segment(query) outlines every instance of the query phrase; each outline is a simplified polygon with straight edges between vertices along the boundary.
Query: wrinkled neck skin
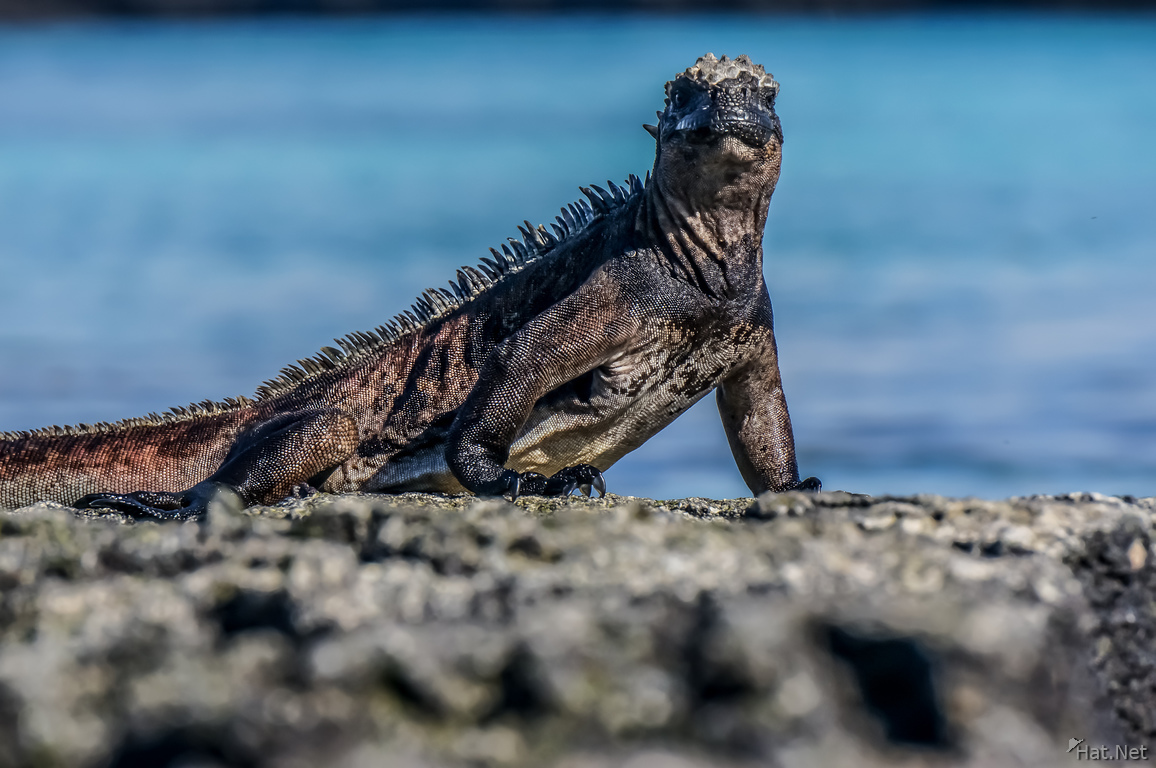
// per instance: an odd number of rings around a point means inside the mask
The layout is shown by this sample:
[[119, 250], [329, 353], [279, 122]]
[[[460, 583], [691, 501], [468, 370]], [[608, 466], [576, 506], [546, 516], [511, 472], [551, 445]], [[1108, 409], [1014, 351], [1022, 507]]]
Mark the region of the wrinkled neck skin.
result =
[[762, 239], [770, 201], [780, 171], [778, 145], [757, 152], [763, 157], [749, 159], [755, 150], [737, 146], [737, 140], [726, 138], [715, 148], [705, 150], [684, 145], [666, 148], [659, 144], [653, 175], [645, 191], [635, 224], [644, 241], [659, 243], [673, 275], [694, 285], [712, 298], [733, 299], [758, 288], [762, 281]]

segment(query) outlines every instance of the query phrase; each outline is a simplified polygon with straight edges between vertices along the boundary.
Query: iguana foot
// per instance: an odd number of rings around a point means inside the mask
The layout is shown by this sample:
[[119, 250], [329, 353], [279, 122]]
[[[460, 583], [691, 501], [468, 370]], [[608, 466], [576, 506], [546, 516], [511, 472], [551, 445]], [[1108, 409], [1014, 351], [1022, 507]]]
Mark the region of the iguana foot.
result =
[[320, 494], [320, 490], [309, 483], [299, 483], [293, 487], [290, 493], [280, 500], [276, 502], [273, 506], [288, 508], [296, 507], [300, 502]]
[[307, 482], [303, 482], [293, 486], [290, 495], [285, 498], [297, 500], [307, 498], [319, 494], [320, 490]]
[[606, 486], [603, 475], [596, 467], [586, 464], [582, 464], [564, 468], [550, 478], [547, 484], [545, 495], [557, 495], [568, 496], [577, 489], [585, 496], [590, 496], [592, 488], [598, 490], [600, 497], [605, 496]]
[[219, 495], [230, 495], [241, 499], [236, 489], [225, 483], [206, 481], [186, 491], [177, 493], [145, 491], [126, 494], [99, 493], [86, 495], [73, 504], [76, 509], [112, 510], [135, 518], [165, 521], [182, 521], [200, 518], [206, 513], [210, 502]]
[[515, 500], [521, 495], [568, 496], [576, 490], [589, 497], [593, 488], [599, 492], [600, 497], [606, 494], [605, 480], [600, 470], [591, 465], [582, 464], [564, 468], [549, 478], [534, 472], [519, 473], [509, 470], [503, 475], [502, 481], [505, 485], [505, 491], [503, 495], [508, 494], [511, 500]]
[[792, 488], [789, 490], [795, 490], [813, 492], [818, 492], [822, 490], [822, 482], [817, 478], [812, 476], [800, 481]]

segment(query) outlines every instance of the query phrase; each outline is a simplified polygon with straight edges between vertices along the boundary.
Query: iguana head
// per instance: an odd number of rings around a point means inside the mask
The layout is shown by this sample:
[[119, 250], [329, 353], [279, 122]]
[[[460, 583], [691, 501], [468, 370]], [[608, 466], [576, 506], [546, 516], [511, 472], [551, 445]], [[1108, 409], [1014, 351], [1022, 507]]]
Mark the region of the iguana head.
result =
[[771, 75], [743, 54], [732, 60], [724, 56], [719, 60], [709, 53], [666, 84], [665, 110], [659, 113], [658, 126], [645, 126], [658, 142], [655, 175], [665, 176], [677, 186], [702, 184], [708, 187], [737, 181], [740, 174], [749, 183], [772, 187], [777, 179], [782, 139], [781, 126], [773, 105], [780, 86]]

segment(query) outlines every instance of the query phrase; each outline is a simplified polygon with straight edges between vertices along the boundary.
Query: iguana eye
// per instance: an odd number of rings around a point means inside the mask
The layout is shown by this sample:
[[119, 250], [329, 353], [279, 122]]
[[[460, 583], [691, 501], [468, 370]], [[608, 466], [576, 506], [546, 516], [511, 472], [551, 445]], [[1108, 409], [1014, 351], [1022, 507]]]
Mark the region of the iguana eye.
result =
[[681, 91], [675, 91], [671, 97], [672, 106], [676, 108], [681, 108], [685, 103], [685, 94]]

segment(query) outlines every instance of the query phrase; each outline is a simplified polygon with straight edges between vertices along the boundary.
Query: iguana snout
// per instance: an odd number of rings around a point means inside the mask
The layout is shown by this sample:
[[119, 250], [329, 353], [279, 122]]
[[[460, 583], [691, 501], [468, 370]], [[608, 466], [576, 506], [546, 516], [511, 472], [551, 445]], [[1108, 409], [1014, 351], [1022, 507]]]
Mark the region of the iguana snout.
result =
[[659, 114], [660, 124], [656, 132], [660, 141], [682, 140], [692, 144], [714, 142], [726, 136], [737, 138], [749, 147], [763, 148], [773, 141], [782, 142], [781, 126], [773, 107], [779, 85], [760, 65], [753, 64], [745, 54], [732, 61], [725, 56], [720, 59], [708, 54], [699, 59], [696, 64], [666, 84], [666, 110]]
[[692, 210], [724, 206], [732, 210], [765, 211], [779, 175], [782, 147], [782, 132], [774, 104], [780, 86], [770, 74], [743, 54], [733, 60], [708, 54], [666, 84], [665, 109], [659, 113], [658, 125], [646, 128], [657, 141], [654, 175], [657, 186]]

